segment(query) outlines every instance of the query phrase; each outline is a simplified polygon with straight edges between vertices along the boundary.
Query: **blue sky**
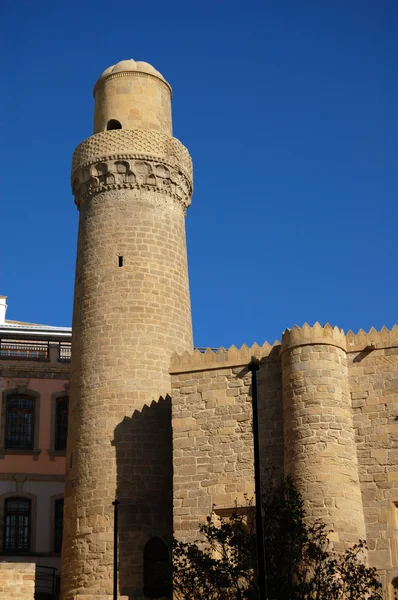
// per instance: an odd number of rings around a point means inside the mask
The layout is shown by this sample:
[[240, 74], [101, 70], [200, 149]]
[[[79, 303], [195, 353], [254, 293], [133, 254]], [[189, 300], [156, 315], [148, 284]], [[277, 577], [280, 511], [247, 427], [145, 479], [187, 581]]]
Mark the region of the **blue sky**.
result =
[[173, 86], [174, 133], [189, 149], [194, 161], [195, 191], [187, 219], [188, 250], [195, 344], [205, 347], [279, 340], [283, 330], [296, 324], [326, 322], [348, 329], [391, 327], [398, 322], [397, 233], [397, 75], [398, 3], [394, 0], [245, 0], [219, 0], [111, 3], [100, 0], [57, 2], [46, 0], [4, 0], [1, 5], [2, 32], [0, 50], [3, 58], [0, 108], [2, 184], [1, 189], [1, 233], [0, 294], [8, 295], [8, 318], [68, 326], [71, 322], [78, 213], [69, 186], [71, 154], [80, 141], [92, 134], [94, 83], [103, 70], [121, 59], [132, 58], [152, 63]]

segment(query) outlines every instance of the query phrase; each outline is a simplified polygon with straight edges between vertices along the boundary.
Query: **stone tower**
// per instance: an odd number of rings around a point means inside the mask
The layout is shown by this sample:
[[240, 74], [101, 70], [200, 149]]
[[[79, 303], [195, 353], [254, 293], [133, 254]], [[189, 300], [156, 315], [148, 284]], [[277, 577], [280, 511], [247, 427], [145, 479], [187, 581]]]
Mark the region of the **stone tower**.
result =
[[167, 543], [172, 535], [172, 474], [169, 364], [172, 352], [192, 351], [192, 329], [186, 252], [185, 213], [191, 201], [192, 183], [192, 164], [188, 150], [172, 135], [171, 88], [160, 73], [147, 63], [125, 60], [105, 70], [95, 85], [94, 134], [78, 146], [73, 156], [72, 188], [80, 214], [74, 304], [69, 429], [65, 494], [65, 523], [62, 562], [62, 600], [110, 598], [112, 594], [113, 538], [113, 500], [117, 494], [120, 501], [120, 536], [119, 593], [122, 598], [143, 598], [143, 554], [146, 543], [154, 536]]
[[365, 523], [362, 502], [348, 372], [346, 349], [346, 339], [343, 330], [317, 324], [312, 327], [305, 325], [301, 328], [296, 327], [284, 333], [281, 348], [285, 458], [285, 474], [292, 476], [305, 502], [307, 513], [310, 517], [322, 519], [334, 532], [331, 536], [337, 549], [343, 550], [345, 546], [365, 538]]

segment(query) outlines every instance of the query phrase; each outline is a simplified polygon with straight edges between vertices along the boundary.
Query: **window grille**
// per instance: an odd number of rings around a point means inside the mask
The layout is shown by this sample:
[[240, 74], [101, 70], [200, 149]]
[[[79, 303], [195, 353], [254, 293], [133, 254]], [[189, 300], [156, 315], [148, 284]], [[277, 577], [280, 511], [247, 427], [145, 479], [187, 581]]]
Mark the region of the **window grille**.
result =
[[7, 449], [33, 449], [34, 433], [34, 399], [25, 395], [12, 396], [7, 399], [6, 432], [6, 436], [5, 445]]
[[28, 552], [30, 549], [30, 541], [31, 501], [24, 498], [10, 498], [5, 500], [4, 521], [4, 550], [8, 552]]
[[59, 350], [58, 361], [60, 362], [69, 363], [71, 360], [71, 343], [69, 342], [59, 342]]
[[30, 341], [6, 339], [0, 339], [0, 358], [8, 360], [27, 360], [44, 361], [49, 359], [49, 345], [48, 341]]

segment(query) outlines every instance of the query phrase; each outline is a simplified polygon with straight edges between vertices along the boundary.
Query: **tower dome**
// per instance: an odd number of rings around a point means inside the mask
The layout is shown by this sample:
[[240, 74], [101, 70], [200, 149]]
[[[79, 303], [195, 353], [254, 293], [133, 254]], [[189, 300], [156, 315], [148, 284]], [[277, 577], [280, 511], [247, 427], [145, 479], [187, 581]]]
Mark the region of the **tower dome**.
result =
[[146, 73], [157, 77], [165, 81], [165, 80], [161, 73], [148, 63], [143, 61], [136, 61], [133, 59], [130, 59], [121, 61], [107, 68], [101, 75], [99, 79], [115, 73], [134, 71], [137, 72]]
[[130, 130], [139, 129], [158, 131], [172, 136], [171, 107], [171, 88], [159, 71], [146, 62], [129, 59], [119, 62], [107, 68], [101, 75], [94, 87], [95, 108], [94, 115], [94, 133], [115, 129], [126, 129]]

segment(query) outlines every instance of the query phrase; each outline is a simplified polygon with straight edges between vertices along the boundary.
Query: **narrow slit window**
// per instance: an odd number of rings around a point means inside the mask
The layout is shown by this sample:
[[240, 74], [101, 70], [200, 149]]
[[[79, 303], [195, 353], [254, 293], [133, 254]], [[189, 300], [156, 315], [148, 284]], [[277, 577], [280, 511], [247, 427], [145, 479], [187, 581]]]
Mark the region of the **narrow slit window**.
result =
[[123, 256], [119, 255], [118, 260], [118, 265], [119, 267], [123, 267]]

